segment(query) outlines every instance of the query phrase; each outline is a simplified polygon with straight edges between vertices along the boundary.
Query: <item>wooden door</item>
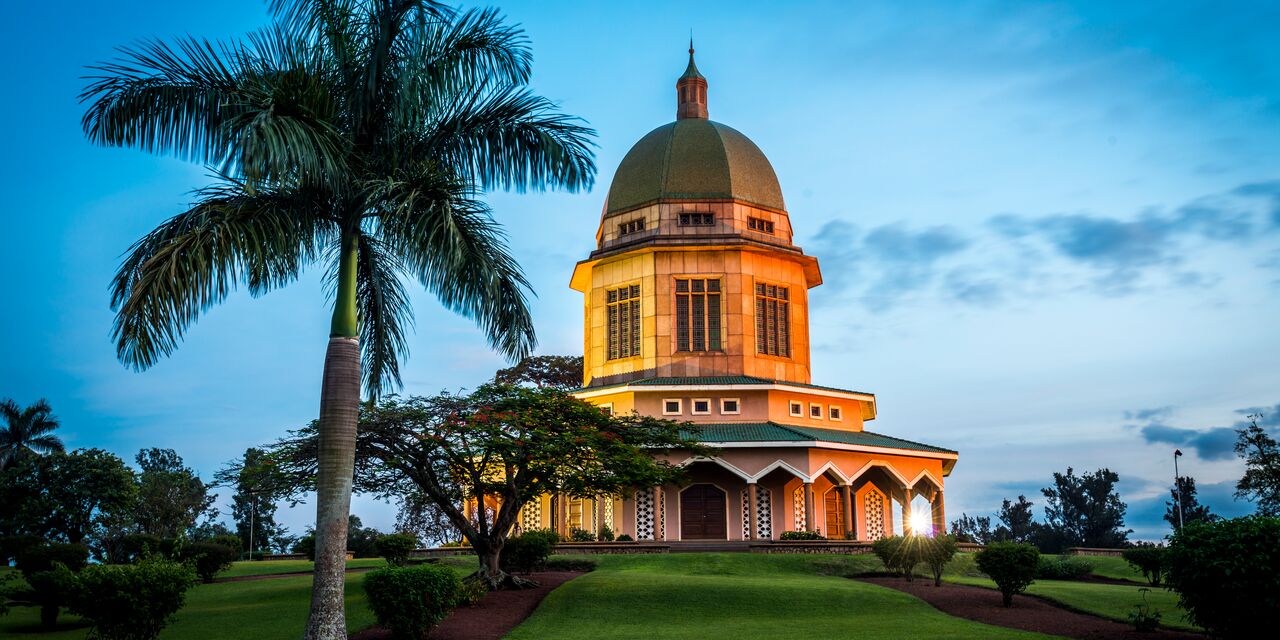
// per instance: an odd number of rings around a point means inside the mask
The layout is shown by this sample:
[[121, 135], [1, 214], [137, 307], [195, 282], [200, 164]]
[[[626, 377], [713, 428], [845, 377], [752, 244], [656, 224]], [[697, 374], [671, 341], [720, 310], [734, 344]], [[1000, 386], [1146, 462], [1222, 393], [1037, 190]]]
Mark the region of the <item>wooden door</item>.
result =
[[830, 539], [842, 539], [845, 534], [844, 510], [842, 490], [838, 486], [828, 491], [825, 496], [824, 506], [826, 526], [823, 534]]
[[715, 486], [708, 484], [695, 484], [681, 492], [680, 514], [681, 522], [681, 539], [688, 540], [714, 539], [719, 540], [727, 539], [726, 510], [726, 494]]

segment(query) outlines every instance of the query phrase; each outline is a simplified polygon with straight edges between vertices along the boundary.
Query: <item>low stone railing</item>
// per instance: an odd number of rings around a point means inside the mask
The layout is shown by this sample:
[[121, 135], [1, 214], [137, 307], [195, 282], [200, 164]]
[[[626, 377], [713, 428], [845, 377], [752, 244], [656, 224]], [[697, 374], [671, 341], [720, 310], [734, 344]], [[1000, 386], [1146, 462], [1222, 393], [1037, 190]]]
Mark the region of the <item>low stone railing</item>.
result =
[[762, 541], [750, 544], [749, 549], [751, 553], [796, 554], [863, 554], [872, 552], [872, 542], [847, 540], [775, 540], [773, 541]]
[[1116, 548], [1098, 548], [1076, 547], [1069, 547], [1064, 552], [1065, 555], [1081, 556], [1091, 556], [1118, 557], [1122, 556], [1124, 550]]
[[555, 546], [555, 553], [560, 554], [664, 554], [670, 552], [670, 546], [666, 544], [646, 542], [561, 542]]

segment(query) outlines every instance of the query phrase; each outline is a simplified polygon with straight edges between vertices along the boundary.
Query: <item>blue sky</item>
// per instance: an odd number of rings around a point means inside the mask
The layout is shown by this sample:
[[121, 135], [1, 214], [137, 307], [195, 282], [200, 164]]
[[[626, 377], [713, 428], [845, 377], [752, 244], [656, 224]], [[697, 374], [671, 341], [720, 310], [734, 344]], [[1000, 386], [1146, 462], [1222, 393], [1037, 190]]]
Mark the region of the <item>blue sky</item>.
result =
[[[534, 305], [543, 353], [577, 353], [581, 347], [581, 299], [567, 285], [572, 264], [590, 251], [605, 189], [622, 155], [642, 134], [674, 117], [673, 81], [683, 69], [688, 30], [695, 30], [700, 68], [710, 81], [710, 115], [746, 133], [766, 152], [779, 175], [799, 244], [821, 260], [827, 283], [813, 291], [814, 382], [877, 392], [881, 414], [870, 429], [960, 449], [961, 459], [948, 483], [948, 515], [987, 513], [1021, 491], [1042, 507], [1039, 491], [1055, 470], [1113, 468], [1139, 536], [1159, 538], [1175, 446], [1212, 507], [1228, 515], [1250, 510], [1229, 495], [1243, 468], [1230, 452], [1231, 430], [1252, 409], [1280, 417], [1280, 299], [1280, 59], [1280, 10], [1272, 3], [793, 3], [731, 2], [575, 3], [543, 1], [499, 4], [533, 39], [536, 88], [598, 129], [600, 181], [590, 194], [492, 194], [491, 202], [539, 296]], [[232, 38], [267, 22], [261, 2], [165, 3], [124, 0], [115, 3], [27, 4], [13, 7], [0, 31], [8, 93], [0, 103], [6, 245], [0, 259], [9, 289], [0, 301], [7, 336], [0, 343], [0, 394], [25, 403], [49, 397], [70, 447], [105, 447], [129, 459], [142, 446], [172, 447], [206, 476], [245, 449], [308, 421], [316, 411], [328, 315], [318, 274], [258, 300], [240, 292], [202, 318], [173, 357], [140, 374], [118, 364], [110, 340], [109, 278], [128, 244], [180, 209], [206, 177], [204, 168], [132, 150], [91, 148], [78, 129], [83, 68], [138, 38], [187, 34]], [[420, 292], [405, 391], [423, 393], [473, 386], [501, 365], [475, 329]], [[355, 512], [383, 529], [392, 523], [393, 508], [358, 499]], [[298, 531], [313, 518], [309, 506], [281, 512], [281, 520]]]

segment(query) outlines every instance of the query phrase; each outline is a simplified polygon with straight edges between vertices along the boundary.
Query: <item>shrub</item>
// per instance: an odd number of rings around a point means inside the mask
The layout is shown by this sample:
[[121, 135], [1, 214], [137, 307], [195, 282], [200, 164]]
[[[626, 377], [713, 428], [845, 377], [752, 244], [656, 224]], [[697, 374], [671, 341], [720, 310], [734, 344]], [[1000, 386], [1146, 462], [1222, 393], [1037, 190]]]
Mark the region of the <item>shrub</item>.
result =
[[79, 588], [79, 582], [75, 573], [57, 561], [50, 569], [28, 573], [24, 572], [24, 577], [29, 587], [10, 594], [15, 601], [27, 603], [39, 608], [41, 627], [48, 631], [56, 627], [57, 618], [62, 608], [74, 599]]
[[596, 561], [587, 558], [575, 557], [557, 557], [547, 559], [543, 565], [543, 569], [549, 571], [581, 571], [586, 572], [593, 571], [596, 567]]
[[149, 555], [154, 555], [171, 559], [175, 558], [177, 545], [177, 540], [149, 534], [129, 534], [120, 539], [119, 546], [121, 559], [131, 563]]
[[427, 631], [445, 617], [458, 602], [463, 583], [452, 569], [432, 564], [425, 564], [408, 567], [390, 567], [373, 571], [367, 574], [363, 582], [369, 605], [380, 625], [389, 629], [395, 638], [417, 640], [425, 636]]
[[294, 544], [290, 550], [294, 553], [304, 554], [310, 560], [314, 561], [315, 554], [316, 542], [314, 533], [310, 533], [301, 537]]
[[826, 540], [818, 531], [783, 531], [780, 536], [781, 540], [807, 541], [820, 540]]
[[1146, 596], [1149, 589], [1143, 587], [1140, 591], [1143, 598], [1143, 602], [1134, 606], [1134, 611], [1130, 613], [1128, 617], [1137, 631], [1142, 632], [1154, 631], [1158, 628], [1162, 615], [1160, 611], [1152, 607], [1147, 603]]
[[588, 531], [576, 527], [571, 529], [570, 534], [570, 541], [575, 542], [593, 542], [596, 540], [595, 535]]
[[500, 554], [499, 562], [504, 571], [513, 572], [529, 573], [542, 568], [554, 549], [554, 539], [559, 536], [549, 535], [544, 531], [531, 531], [519, 536], [508, 539], [505, 543]]
[[179, 559], [192, 565], [196, 573], [204, 583], [212, 583], [217, 574], [229, 568], [239, 555], [239, 549], [212, 542], [199, 542], [185, 545], [177, 555]]
[[879, 539], [874, 543], [872, 548], [874, 552], [888, 571], [902, 575], [909, 581], [913, 580], [914, 568], [923, 560], [923, 548], [926, 538], [914, 536], [909, 537], [893, 536]]
[[956, 540], [955, 536], [941, 535], [930, 538], [922, 538], [921, 543], [921, 552], [922, 561], [928, 565], [934, 577], [935, 586], [941, 586], [943, 572], [946, 566], [953, 558], [957, 550]]
[[628, 534], [619, 534], [616, 539], [617, 542], [634, 542], [634, 539]]
[[114, 640], [150, 640], [156, 638], [184, 603], [186, 592], [197, 579], [190, 566], [151, 556], [131, 565], [94, 565], [83, 570], [79, 576], [81, 586], [69, 609], [92, 622], [89, 637]]
[[235, 535], [224, 534], [215, 536], [209, 539], [208, 542], [219, 544], [238, 550], [244, 546], [244, 543], [239, 536]]
[[1035, 578], [1039, 579], [1058, 580], [1079, 580], [1093, 573], [1093, 564], [1084, 559], [1069, 557], [1062, 557], [1054, 558], [1042, 556], [1038, 560]]
[[7, 566], [10, 561], [15, 561], [24, 550], [31, 547], [42, 545], [45, 541], [39, 535], [22, 535], [0, 536], [0, 566]]
[[995, 581], [1002, 595], [1003, 606], [1007, 607], [1011, 606], [1013, 596], [1024, 591], [1034, 580], [1039, 562], [1039, 552], [1033, 545], [1007, 542], [996, 542], [988, 545], [976, 554], [975, 559], [979, 570]]
[[1280, 571], [1280, 518], [1256, 516], [1189, 524], [1174, 534], [1164, 557], [1165, 586], [1179, 594], [1179, 605], [1187, 611], [1190, 621], [1216, 634], [1228, 637], [1249, 637], [1255, 630], [1280, 627]]
[[16, 566], [25, 576], [39, 572], [48, 571], [54, 568], [55, 563], [64, 565], [73, 572], [77, 572], [87, 565], [89, 554], [88, 548], [83, 545], [71, 543], [41, 543], [24, 548], [18, 555]]
[[473, 581], [462, 580], [455, 606], [475, 606], [483, 596], [488, 593], [488, 586], [486, 582], [482, 580], [471, 580]]
[[378, 554], [385, 559], [390, 566], [403, 566], [407, 564], [410, 553], [417, 548], [417, 538], [411, 533], [396, 533], [379, 537], [375, 544]]
[[597, 538], [602, 542], [611, 542], [615, 540], [615, 535], [612, 529], [607, 525], [602, 525], [599, 530]]
[[1144, 576], [1152, 586], [1160, 586], [1162, 578], [1167, 550], [1163, 545], [1142, 545], [1126, 549], [1122, 552], [1122, 556], [1130, 565]]

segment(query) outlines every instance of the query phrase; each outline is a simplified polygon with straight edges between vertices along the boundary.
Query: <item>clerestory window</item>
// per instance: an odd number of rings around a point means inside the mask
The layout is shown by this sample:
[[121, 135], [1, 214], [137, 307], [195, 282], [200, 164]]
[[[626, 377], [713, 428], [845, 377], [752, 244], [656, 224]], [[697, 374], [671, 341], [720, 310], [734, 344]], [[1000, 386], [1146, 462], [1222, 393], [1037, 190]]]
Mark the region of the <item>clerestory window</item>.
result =
[[756, 331], [757, 353], [766, 355], [790, 357], [789, 312], [789, 292], [788, 287], [762, 283], [757, 283], [755, 287], [756, 299]]
[[607, 301], [608, 360], [640, 356], [641, 333], [640, 304], [640, 285], [631, 285], [607, 291]]
[[690, 279], [680, 278], [675, 281], [676, 350], [688, 352], [721, 351], [721, 284], [719, 279], [711, 278], [700, 278]]

